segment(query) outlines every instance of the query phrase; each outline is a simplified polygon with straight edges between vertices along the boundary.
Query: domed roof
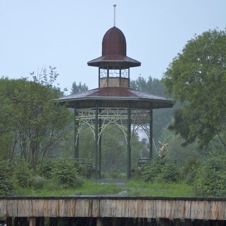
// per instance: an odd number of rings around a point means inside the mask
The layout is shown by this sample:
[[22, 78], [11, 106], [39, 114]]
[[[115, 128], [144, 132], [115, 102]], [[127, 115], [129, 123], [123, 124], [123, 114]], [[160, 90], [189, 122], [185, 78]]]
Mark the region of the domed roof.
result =
[[109, 29], [105, 34], [102, 41], [102, 56], [109, 55], [117, 55], [126, 56], [126, 39], [122, 31], [116, 27], [113, 27]]
[[96, 66], [102, 68], [109, 68], [120, 69], [139, 66], [142, 64], [140, 62], [129, 57], [127, 57], [126, 52], [126, 39], [122, 31], [118, 28], [114, 26], [114, 27], [110, 28], [105, 34], [102, 41], [102, 56], [88, 62], [89, 67], [90, 66]]

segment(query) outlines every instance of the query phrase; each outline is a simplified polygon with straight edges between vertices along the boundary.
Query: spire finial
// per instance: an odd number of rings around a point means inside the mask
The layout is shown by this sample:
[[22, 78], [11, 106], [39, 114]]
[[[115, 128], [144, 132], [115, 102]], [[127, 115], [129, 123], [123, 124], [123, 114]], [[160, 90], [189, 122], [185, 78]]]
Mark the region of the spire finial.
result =
[[116, 4], [113, 5], [114, 9], [114, 26], [116, 26]]

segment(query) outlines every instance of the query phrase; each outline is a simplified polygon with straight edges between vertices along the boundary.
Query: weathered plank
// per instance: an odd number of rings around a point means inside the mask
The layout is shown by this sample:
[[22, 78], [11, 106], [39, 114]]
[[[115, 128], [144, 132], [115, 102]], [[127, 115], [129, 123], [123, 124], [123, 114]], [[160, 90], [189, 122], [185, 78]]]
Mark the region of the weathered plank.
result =
[[205, 220], [226, 220], [226, 199], [198, 199], [160, 198], [140, 197], [142, 198], [135, 197], [91, 197], [83, 196], [85, 197], [78, 196], [80, 197], [38, 198], [0, 198], [0, 217], [77, 217], [92, 217], [96, 218], [100, 217], [113, 218], [124, 218], [169, 219], [177, 219], [184, 220], [188, 219], [192, 220], [196, 219]]

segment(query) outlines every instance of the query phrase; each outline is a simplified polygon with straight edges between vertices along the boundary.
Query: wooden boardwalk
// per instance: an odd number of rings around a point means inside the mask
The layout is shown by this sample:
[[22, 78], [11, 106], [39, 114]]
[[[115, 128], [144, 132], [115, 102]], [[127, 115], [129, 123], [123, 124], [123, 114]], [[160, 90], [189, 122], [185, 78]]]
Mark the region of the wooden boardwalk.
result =
[[[190, 198], [167, 198], [145, 197], [130, 197], [96, 196], [75, 196], [73, 197], [0, 197], [0, 218], [7, 219], [9, 225], [22, 225], [20, 224], [12, 223], [12, 219], [25, 218], [29, 219], [29, 225], [32, 226], [36, 225], [36, 219], [45, 218], [79, 218], [102, 219], [106, 218], [117, 219], [146, 219], [147, 225], [155, 225], [153, 224], [148, 224], [153, 219], [157, 219], [187, 221], [193, 221], [197, 220], [208, 221], [224, 222], [226, 226], [226, 199]], [[95, 224], [99, 226], [104, 225], [101, 220], [97, 220]]]

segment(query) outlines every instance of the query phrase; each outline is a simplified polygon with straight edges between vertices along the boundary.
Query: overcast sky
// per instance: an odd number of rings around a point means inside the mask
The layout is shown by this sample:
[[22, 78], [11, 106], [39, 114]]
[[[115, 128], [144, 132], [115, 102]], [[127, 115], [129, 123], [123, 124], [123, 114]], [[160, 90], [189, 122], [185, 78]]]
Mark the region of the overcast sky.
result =
[[113, 26], [114, 21], [113, 16], [113, 5], [117, 3], [116, 14], [116, 25], [124, 33], [127, 43], [127, 56], [135, 59], [141, 62], [141, 66], [136, 68], [131, 68], [131, 78], [135, 80], [139, 76], [146, 78], [150, 76], [160, 79], [174, 57], [182, 50], [186, 43], [196, 35], [200, 34], [211, 29], [219, 28], [220, 30], [224, 30], [226, 26], [226, 0], [141, 0], [137, 1], [127, 0], [33, 0], [0, 0], [0, 76], [7, 76], [11, 78], [29, 77], [31, 71], [36, 73], [42, 69], [50, 65], [56, 67], [59, 74], [57, 81], [62, 89], [66, 88], [70, 91], [73, 82], [79, 83], [80, 82], [85, 83], [90, 89], [97, 88], [98, 84], [98, 71], [96, 67], [91, 67], [87, 66], [87, 62], [101, 55], [102, 39], [106, 31]]

